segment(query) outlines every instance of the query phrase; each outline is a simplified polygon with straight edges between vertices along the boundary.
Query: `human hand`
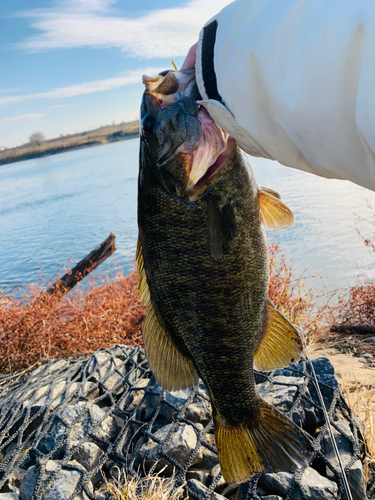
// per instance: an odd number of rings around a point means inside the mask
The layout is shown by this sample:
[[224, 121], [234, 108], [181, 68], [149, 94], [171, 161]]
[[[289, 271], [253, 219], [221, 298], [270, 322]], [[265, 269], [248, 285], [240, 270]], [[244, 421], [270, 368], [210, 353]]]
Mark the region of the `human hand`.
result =
[[198, 42], [197, 42], [190, 48], [185, 60], [181, 68], [181, 70], [187, 69], [190, 68], [195, 67], [196, 59], [196, 54]]

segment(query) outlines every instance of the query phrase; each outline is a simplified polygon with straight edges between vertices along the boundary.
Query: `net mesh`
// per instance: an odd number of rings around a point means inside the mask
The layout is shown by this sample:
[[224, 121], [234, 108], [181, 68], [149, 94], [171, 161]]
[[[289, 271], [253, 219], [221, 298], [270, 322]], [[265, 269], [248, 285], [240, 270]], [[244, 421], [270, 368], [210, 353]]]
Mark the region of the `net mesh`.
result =
[[[123, 470], [128, 475], [156, 473], [168, 475], [175, 471], [175, 487], [185, 483], [185, 491], [189, 498], [207, 500], [217, 498], [215, 490], [229, 498], [234, 491], [225, 492], [215, 446], [209, 398], [202, 384], [189, 390], [168, 393], [158, 385], [150, 370], [143, 350], [138, 347], [117, 345], [109, 349], [101, 349], [90, 357], [54, 361], [33, 371], [15, 376], [2, 376], [0, 382], [0, 492], [21, 490], [21, 498], [31, 500], [64, 498], [72, 500], [112, 498], [102, 478], [114, 479]], [[305, 430], [316, 452], [316, 456], [311, 466], [320, 474], [334, 483], [336, 499], [346, 499], [342, 476], [328, 439], [328, 424], [324, 419], [309, 365], [303, 358], [298, 365], [267, 373], [256, 372], [257, 387], [260, 394]], [[332, 368], [327, 359], [321, 358], [313, 362], [318, 375], [319, 384], [336, 438], [346, 443], [345, 470], [351, 482], [350, 472], [363, 456], [364, 449], [361, 430], [337, 385]], [[236, 492], [237, 497], [245, 500], [258, 499], [267, 494], [267, 476], [258, 474]], [[288, 475], [289, 481], [281, 494], [285, 499], [307, 498], [304, 486], [304, 469]], [[56, 497], [56, 491], [60, 490], [64, 482], [65, 496]], [[369, 498], [375, 498], [375, 492], [373, 487], [368, 493]], [[204, 486], [199, 488], [195, 479], [199, 479]]]

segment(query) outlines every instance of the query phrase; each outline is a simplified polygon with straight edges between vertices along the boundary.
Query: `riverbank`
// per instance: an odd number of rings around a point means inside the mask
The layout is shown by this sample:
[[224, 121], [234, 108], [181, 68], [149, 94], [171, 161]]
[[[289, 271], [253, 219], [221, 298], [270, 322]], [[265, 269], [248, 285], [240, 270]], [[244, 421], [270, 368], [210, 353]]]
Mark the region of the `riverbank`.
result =
[[95, 130], [48, 140], [39, 145], [31, 145], [30, 143], [17, 147], [0, 151], [0, 166], [11, 163], [56, 154], [81, 148], [105, 144], [133, 138], [137, 136], [139, 132], [139, 121], [131, 122], [113, 126], [102, 127]]

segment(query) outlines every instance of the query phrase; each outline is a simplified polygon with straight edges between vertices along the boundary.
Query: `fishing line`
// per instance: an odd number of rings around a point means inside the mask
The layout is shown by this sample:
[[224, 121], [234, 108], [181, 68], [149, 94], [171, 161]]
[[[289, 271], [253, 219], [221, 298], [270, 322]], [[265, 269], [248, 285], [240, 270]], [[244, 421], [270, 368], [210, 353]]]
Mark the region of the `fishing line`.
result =
[[301, 331], [301, 337], [303, 341], [305, 348], [309, 364], [310, 364], [314, 381], [317, 391], [318, 395], [323, 411], [325, 419], [328, 425], [328, 429], [330, 437], [336, 457], [338, 461], [343, 479], [344, 485], [348, 499], [349, 500], [353, 500], [349, 484], [340, 455], [333, 433], [332, 428], [327, 410], [324, 401], [319, 385], [315, 370], [311, 359], [304, 332]]

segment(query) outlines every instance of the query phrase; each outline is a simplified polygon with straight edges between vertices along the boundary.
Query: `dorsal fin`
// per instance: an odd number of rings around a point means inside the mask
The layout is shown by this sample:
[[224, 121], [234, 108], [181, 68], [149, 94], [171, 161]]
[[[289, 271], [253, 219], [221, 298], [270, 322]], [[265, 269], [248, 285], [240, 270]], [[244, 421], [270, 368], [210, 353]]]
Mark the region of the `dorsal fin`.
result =
[[294, 225], [294, 216], [292, 212], [282, 200], [279, 194], [273, 190], [268, 188], [260, 187], [259, 190], [259, 203], [261, 220], [267, 229], [272, 230], [284, 229]]
[[298, 361], [302, 348], [302, 342], [298, 332], [294, 326], [288, 321], [282, 313], [277, 310], [270, 300], [267, 302], [267, 312], [268, 318], [266, 332], [259, 347], [254, 356], [254, 366], [261, 371], [269, 371], [287, 366]]
[[138, 295], [146, 307], [145, 318], [142, 332], [146, 354], [151, 369], [160, 385], [167, 390], [172, 391], [185, 389], [198, 383], [198, 375], [191, 361], [181, 354], [161, 325], [154, 310], [151, 299], [143, 260], [142, 247], [139, 237], [138, 239], [136, 256], [139, 282], [138, 285]]

